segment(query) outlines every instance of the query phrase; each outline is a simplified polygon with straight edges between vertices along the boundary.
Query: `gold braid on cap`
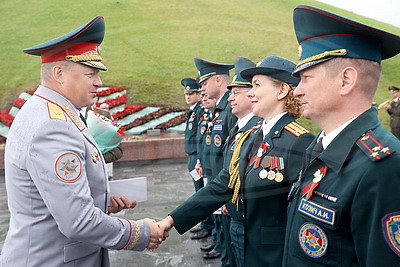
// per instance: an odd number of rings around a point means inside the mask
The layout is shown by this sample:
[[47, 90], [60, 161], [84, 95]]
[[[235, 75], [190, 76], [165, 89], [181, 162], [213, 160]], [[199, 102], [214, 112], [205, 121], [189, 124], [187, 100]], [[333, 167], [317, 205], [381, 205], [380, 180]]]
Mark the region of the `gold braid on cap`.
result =
[[234, 193], [232, 199], [232, 203], [237, 204], [238, 200], [238, 196], [240, 187], [239, 170], [239, 154], [242, 146], [244, 142], [254, 128], [250, 129], [243, 133], [243, 134], [239, 139], [236, 144], [231, 160], [229, 168], [230, 179], [228, 184], [228, 188], [233, 189], [234, 189]]
[[77, 63], [81, 62], [94, 61], [102, 61], [102, 59], [100, 55], [100, 47], [98, 47], [93, 50], [89, 51], [88, 51], [80, 55], [69, 55], [64, 58], [68, 61], [76, 62]]
[[200, 79], [201, 79], [205, 78], [209, 76], [216, 75], [216, 72], [211, 72], [209, 73], [208, 73], [200, 77]]
[[296, 67], [300, 67], [299, 66], [304, 64], [310, 62], [325, 58], [331, 56], [342, 56], [347, 54], [347, 50], [345, 49], [337, 49], [339, 50], [326, 51], [322, 53], [312, 56], [303, 60], [298, 63]]

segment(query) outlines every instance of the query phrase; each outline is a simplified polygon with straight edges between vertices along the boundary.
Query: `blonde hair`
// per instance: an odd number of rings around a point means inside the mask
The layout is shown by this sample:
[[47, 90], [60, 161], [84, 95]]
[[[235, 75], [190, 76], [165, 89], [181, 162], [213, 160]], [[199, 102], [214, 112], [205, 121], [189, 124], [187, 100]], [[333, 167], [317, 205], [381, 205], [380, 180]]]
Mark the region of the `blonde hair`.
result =
[[286, 84], [289, 88], [287, 96], [285, 98], [285, 102], [284, 111], [288, 112], [288, 114], [292, 116], [296, 119], [300, 118], [302, 114], [303, 110], [299, 97], [295, 96], [294, 97], [294, 93], [295, 87], [285, 82], [269, 77], [274, 84], [278, 87], [282, 84]]

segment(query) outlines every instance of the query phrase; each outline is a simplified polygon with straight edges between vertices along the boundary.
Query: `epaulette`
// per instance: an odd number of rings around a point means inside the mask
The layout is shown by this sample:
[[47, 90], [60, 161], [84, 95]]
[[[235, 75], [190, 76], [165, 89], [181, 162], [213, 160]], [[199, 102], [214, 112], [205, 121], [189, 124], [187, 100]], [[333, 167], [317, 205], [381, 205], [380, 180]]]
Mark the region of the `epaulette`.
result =
[[66, 121], [66, 118], [63, 110], [60, 106], [56, 104], [51, 102], [47, 102], [47, 104], [49, 116], [52, 119], [57, 119], [61, 120]]
[[369, 131], [365, 133], [357, 140], [357, 144], [362, 151], [373, 161], [378, 161], [390, 155], [395, 151], [390, 149], [390, 148], [379, 141], [378, 140], [375, 134], [372, 130], [369, 130]]
[[72, 111], [71, 107], [65, 104], [64, 103], [63, 108], [68, 116], [73, 122], [81, 132], [86, 128], [84, 124], [81, 119], [77, 117], [77, 114], [73, 111]]
[[288, 131], [294, 135], [297, 136], [303, 135], [304, 134], [309, 133], [309, 130], [308, 130], [296, 122], [294, 121], [284, 127], [284, 129]]

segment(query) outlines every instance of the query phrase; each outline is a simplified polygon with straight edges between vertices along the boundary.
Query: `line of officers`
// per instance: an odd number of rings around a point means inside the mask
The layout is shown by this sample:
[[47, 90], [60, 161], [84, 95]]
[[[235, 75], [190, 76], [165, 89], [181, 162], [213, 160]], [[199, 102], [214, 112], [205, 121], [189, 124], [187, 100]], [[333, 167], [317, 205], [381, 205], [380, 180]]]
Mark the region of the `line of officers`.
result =
[[[195, 65], [199, 72], [197, 79], [182, 79], [186, 101], [190, 106], [187, 116], [185, 135], [185, 150], [188, 155], [188, 169], [192, 175], [196, 193], [169, 214], [163, 221], [175, 227], [180, 234], [190, 230], [194, 240], [212, 235], [212, 243], [202, 245], [205, 259], [221, 257], [222, 266], [388, 266], [400, 263], [400, 169], [399, 160], [400, 142], [379, 123], [376, 110], [371, 104], [380, 76], [380, 61], [400, 53], [400, 37], [313, 7], [299, 6], [294, 9], [294, 25], [297, 39], [300, 45], [300, 60], [298, 64], [278, 56], [268, 56], [256, 65], [246, 57], [238, 57], [234, 65], [218, 63], [194, 57]], [[322, 128], [321, 133], [315, 136], [296, 121], [302, 115]], [[234, 69], [234, 78], [230, 80], [230, 69]]]

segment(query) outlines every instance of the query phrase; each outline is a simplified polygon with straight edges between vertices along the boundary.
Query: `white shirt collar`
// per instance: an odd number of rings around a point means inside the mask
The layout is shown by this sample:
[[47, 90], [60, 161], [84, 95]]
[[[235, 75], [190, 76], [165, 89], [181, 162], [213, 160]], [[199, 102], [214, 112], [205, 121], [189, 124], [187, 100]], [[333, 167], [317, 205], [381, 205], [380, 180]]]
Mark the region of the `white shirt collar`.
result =
[[193, 110], [195, 107], [197, 103], [196, 101], [196, 103], [190, 106], [190, 110]]
[[215, 105], [216, 106], [219, 104], [226, 92], [225, 93], [221, 95], [221, 96], [217, 101]]
[[356, 117], [349, 120], [328, 134], [326, 136], [324, 131], [322, 131], [318, 137], [317, 141], [319, 141], [321, 137], [322, 139], [322, 145], [325, 150], [328, 146], [336, 137], [338, 135], [355, 119], [358, 117]]
[[242, 129], [249, 121], [254, 115], [253, 113], [250, 113], [248, 114], [242, 118], [237, 120], [238, 129]]
[[283, 112], [275, 116], [271, 119], [268, 122], [264, 121], [262, 126], [263, 134], [263, 139], [268, 134], [274, 125], [278, 122], [280, 118], [284, 116], [287, 112]]

